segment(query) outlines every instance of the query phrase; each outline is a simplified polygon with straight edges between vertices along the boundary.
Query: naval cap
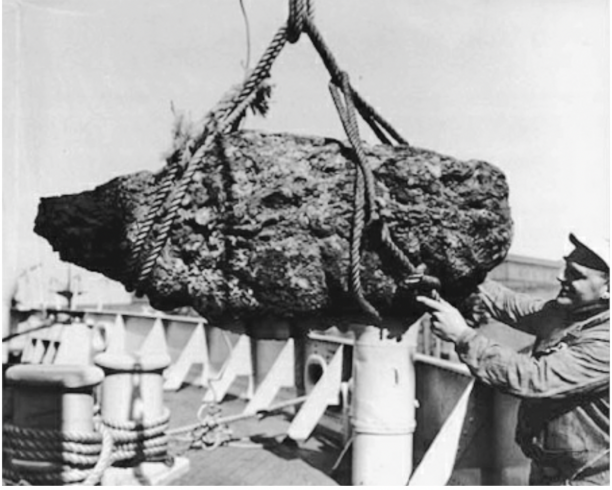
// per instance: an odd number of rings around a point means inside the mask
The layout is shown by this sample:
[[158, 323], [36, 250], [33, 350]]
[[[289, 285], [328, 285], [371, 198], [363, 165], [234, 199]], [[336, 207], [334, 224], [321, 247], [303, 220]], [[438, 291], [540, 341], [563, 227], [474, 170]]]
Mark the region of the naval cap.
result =
[[566, 257], [566, 260], [570, 260], [593, 269], [605, 271], [609, 272], [610, 258], [610, 244], [609, 240], [602, 237], [595, 237], [570, 233], [568, 238], [575, 248], [570, 255]]

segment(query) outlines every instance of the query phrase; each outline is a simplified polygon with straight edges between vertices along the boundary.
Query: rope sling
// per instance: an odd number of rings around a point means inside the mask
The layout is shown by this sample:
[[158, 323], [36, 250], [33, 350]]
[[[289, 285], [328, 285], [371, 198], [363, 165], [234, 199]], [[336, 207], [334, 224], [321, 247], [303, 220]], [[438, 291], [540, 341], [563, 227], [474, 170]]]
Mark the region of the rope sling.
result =
[[[340, 69], [334, 57], [314, 23], [313, 9], [310, 0], [290, 0], [288, 21], [277, 32], [261, 58], [239, 90], [222, 99], [206, 117], [203, 129], [200, 135], [190, 138], [176, 157], [169, 159], [169, 168], [162, 181], [145, 218], [141, 224], [129, 259], [125, 277], [128, 291], [134, 291], [141, 296], [149, 281], [156, 262], [165, 244], [178, 209], [193, 175], [214, 150], [221, 148], [223, 135], [231, 131], [257, 97], [259, 89], [269, 76], [272, 65], [287, 42], [296, 43], [303, 32], [307, 34], [330, 75], [329, 89], [344, 130], [351, 145], [353, 162], [355, 166], [352, 219], [351, 223], [349, 257], [349, 291], [363, 312], [375, 323], [381, 323], [381, 316], [374, 306], [365, 298], [361, 282], [361, 264], [364, 232], [374, 236], [380, 246], [379, 254], [385, 254], [398, 264], [401, 271], [408, 275], [416, 276], [419, 272], [404, 253], [395, 243], [381, 213], [384, 204], [376, 200], [374, 175], [367, 162], [367, 158], [360, 138], [356, 112], [360, 115], [383, 144], [391, 144], [391, 139], [401, 145], [408, 145], [407, 141], [352, 87], [348, 75]], [[153, 231], [155, 222], [161, 218], [155, 237]]]

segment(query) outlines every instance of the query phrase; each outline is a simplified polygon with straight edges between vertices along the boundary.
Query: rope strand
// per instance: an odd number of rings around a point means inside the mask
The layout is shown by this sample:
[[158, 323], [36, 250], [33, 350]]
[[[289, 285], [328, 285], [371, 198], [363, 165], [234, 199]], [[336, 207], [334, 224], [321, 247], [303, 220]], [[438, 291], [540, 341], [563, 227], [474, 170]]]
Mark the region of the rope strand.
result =
[[348, 76], [342, 75], [345, 104], [342, 102], [339, 89], [331, 82], [329, 86], [332, 97], [345, 131], [349, 137], [355, 154], [354, 161], [356, 165], [353, 201], [353, 210], [350, 235], [349, 262], [350, 260], [349, 279], [350, 290], [360, 307], [364, 311], [377, 321], [381, 320], [380, 314], [367, 300], [364, 295], [361, 280], [361, 255], [362, 239], [365, 226], [370, 223], [374, 217], [374, 186], [369, 170], [358, 149], [359, 143], [358, 127], [354, 118], [348, 83]]
[[[144, 289], [160, 254], [165, 245], [176, 214], [194, 174], [215, 146], [216, 138], [234, 127], [254, 100], [263, 81], [269, 77], [271, 67], [287, 41], [294, 44], [305, 31], [330, 74], [330, 91], [344, 129], [354, 152], [355, 176], [352, 217], [350, 235], [350, 290], [362, 309], [377, 321], [381, 318], [378, 312], [366, 299], [362, 288], [360, 271], [364, 230], [380, 220], [375, 199], [374, 174], [367, 164], [367, 158], [361, 142], [355, 111], [359, 113], [383, 144], [391, 144], [390, 137], [400, 144], [408, 145], [407, 141], [351, 86], [348, 75], [341, 70], [334, 56], [314, 23], [312, 6], [310, 0], [290, 0], [288, 22], [279, 29], [256, 66], [235, 95], [222, 99], [208, 115], [202, 133], [187, 142], [181, 154], [180, 163], [171, 165], [160, 185], [145, 219], [139, 229], [127, 268], [130, 278], [135, 279], [135, 286], [139, 294]], [[382, 222], [379, 228], [381, 246], [410, 274], [416, 270], [401, 249], [396, 245], [386, 224]], [[169, 197], [170, 202], [158, 228], [156, 237], [148, 250], [143, 251], [150, 236], [159, 212]], [[184, 171], [177, 185], [171, 189], [181, 167]]]
[[[164, 180], [160, 190], [150, 208], [145, 222], [138, 236], [130, 258], [130, 272], [134, 278], [135, 271], [139, 269], [139, 273], [134, 286], [139, 293], [144, 288], [162, 249], [165, 245], [177, 211], [191, 180], [202, 160], [212, 147], [214, 139], [210, 134], [216, 131], [222, 131], [244, 114], [261, 83], [268, 77], [272, 65], [286, 43], [287, 39], [286, 35], [287, 27], [283, 26], [277, 32], [255, 68], [243, 85], [239, 93], [229, 101], [220, 103], [210, 114], [202, 134], [193, 143], [203, 142], [192, 155], [188, 145], [183, 152], [182, 161], [186, 161], [185, 170], [173, 194], [169, 189], [171, 180], [175, 177], [180, 165], [169, 168], [168, 178]], [[154, 220], [169, 195], [173, 196], [157, 233], [157, 236], [146, 255], [141, 258], [143, 248], [153, 226]]]
[[[167, 458], [168, 437], [166, 433], [169, 426], [170, 412], [166, 407], [162, 416], [149, 422], [121, 422], [106, 420], [98, 420], [95, 425], [96, 432], [86, 433], [22, 428], [6, 422], [3, 427], [3, 452], [5, 456], [3, 467], [3, 478], [14, 481], [25, 480], [32, 484], [40, 485], [77, 484], [92, 486], [99, 483], [104, 472], [113, 464], [119, 462], [133, 464], [137, 462], [158, 460]], [[40, 467], [40, 471], [34, 465], [26, 468], [12, 464], [15, 459], [31, 462], [44, 462], [49, 464]]]

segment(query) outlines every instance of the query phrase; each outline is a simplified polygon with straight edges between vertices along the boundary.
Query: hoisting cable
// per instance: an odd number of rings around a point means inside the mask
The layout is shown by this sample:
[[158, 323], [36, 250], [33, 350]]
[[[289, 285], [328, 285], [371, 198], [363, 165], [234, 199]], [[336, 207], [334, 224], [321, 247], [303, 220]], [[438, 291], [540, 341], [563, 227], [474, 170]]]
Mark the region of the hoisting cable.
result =
[[374, 187], [373, 176], [365, 160], [361, 146], [354, 141], [359, 139], [358, 129], [354, 115], [351, 94], [348, 82], [348, 76], [343, 72], [342, 77], [342, 88], [345, 101], [344, 106], [338, 88], [331, 82], [329, 87], [343, 126], [354, 149], [354, 160], [356, 164], [353, 203], [353, 211], [351, 227], [349, 255], [350, 265], [349, 283], [351, 291], [362, 309], [377, 321], [381, 320], [379, 313], [368, 301], [363, 294], [360, 271], [362, 240], [364, 228], [369, 225], [377, 218], [374, 199]]
[[[219, 141], [243, 115], [257, 97], [257, 92], [268, 77], [272, 65], [287, 41], [296, 43], [302, 32], [306, 32], [331, 76], [330, 91], [345, 131], [353, 150], [356, 165], [353, 202], [354, 208], [351, 226], [349, 288], [362, 309], [379, 323], [380, 314], [364, 297], [360, 276], [362, 240], [364, 231], [369, 228], [378, 231], [380, 243], [408, 274], [414, 274], [416, 270], [404, 253], [394, 242], [389, 229], [378, 213], [373, 174], [369, 166], [360, 138], [355, 112], [356, 110], [384, 144], [390, 144], [390, 138], [403, 145], [409, 144], [350, 84], [348, 77], [340, 68], [313, 21], [313, 10], [310, 0], [290, 0], [288, 22], [279, 29], [259, 62], [239, 90], [223, 98], [208, 115], [201, 134], [190, 139], [179, 152], [170, 159], [168, 169], [160, 184], [146, 217], [140, 225], [127, 268], [127, 288], [141, 293], [166, 242], [177, 211], [194, 174], [214, 148], [220, 149]], [[155, 239], [150, 240], [154, 225], [169, 198], [170, 202], [158, 228]], [[178, 184], [173, 183], [179, 177]]]
[[[305, 30], [331, 76], [330, 91], [343, 126], [354, 152], [354, 159], [357, 169], [355, 174], [354, 203], [350, 243], [350, 272], [349, 283], [351, 292], [363, 310], [378, 322], [382, 318], [364, 296], [360, 278], [362, 240], [364, 229], [376, 223], [379, 233], [380, 243], [402, 267], [409, 274], [415, 274], [416, 270], [402, 250], [396, 245], [386, 224], [382, 221], [376, 208], [374, 181], [374, 176], [368, 164], [359, 135], [358, 125], [354, 113], [356, 109], [378, 137], [384, 145], [391, 143], [384, 133], [383, 129], [400, 144], [407, 145], [407, 141], [363, 99], [351, 85], [347, 74], [341, 70], [332, 53], [325, 43], [322, 36], [313, 22], [311, 8], [305, 8], [304, 4], [310, 4], [310, 0], [291, 0], [290, 4], [298, 4], [291, 10], [304, 18], [291, 24], [300, 27]], [[344, 98], [343, 104], [340, 95], [340, 89]]]

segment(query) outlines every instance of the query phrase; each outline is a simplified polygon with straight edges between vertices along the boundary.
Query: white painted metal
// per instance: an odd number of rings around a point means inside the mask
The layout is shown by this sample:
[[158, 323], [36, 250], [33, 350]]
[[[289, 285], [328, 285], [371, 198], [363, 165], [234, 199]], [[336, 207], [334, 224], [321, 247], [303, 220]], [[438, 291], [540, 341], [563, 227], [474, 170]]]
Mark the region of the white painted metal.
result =
[[[338, 403], [341, 383], [343, 349], [353, 348], [354, 360], [350, 417], [353, 436], [353, 485], [405, 485], [411, 473], [413, 431], [415, 427], [414, 362], [428, 363], [465, 375], [468, 370], [460, 364], [415, 353], [418, 325], [414, 325], [399, 343], [396, 339], [381, 339], [379, 328], [360, 327], [355, 340], [315, 334], [308, 335], [312, 339], [333, 343], [339, 347], [331, 359], [315, 352], [306, 358], [305, 379], [310, 396], [302, 406], [289, 429], [289, 436], [298, 441], [308, 438], [329, 405]], [[249, 377], [248, 399], [252, 395], [253, 379], [250, 339], [243, 335], [229, 351], [219, 376], [212, 372], [205, 322], [198, 318], [89, 310], [82, 312], [86, 321], [105, 332], [107, 352], [149, 353], [166, 351], [173, 361], [166, 373], [165, 389], [179, 389], [192, 365], [199, 363], [203, 364], [201, 383], [209, 388], [204, 401], [221, 401], [238, 375]], [[410, 482], [413, 486], [430, 478], [440, 484], [452, 471], [458, 438], [457, 425], [464, 417], [466, 406], [463, 397]], [[61, 352], [89, 351], [83, 347], [87, 325], [83, 324], [81, 339], [75, 344], [74, 325], [59, 327], [28, 336], [23, 360], [30, 362], [56, 362], [66, 357]], [[279, 389], [293, 380], [294, 362], [293, 341], [288, 341], [245, 410], [253, 413], [270, 405]], [[308, 380], [308, 366], [317, 364], [322, 377], [318, 380]]]
[[243, 413], [254, 413], [271, 405], [275, 397], [281, 388], [294, 386], [294, 344], [293, 339], [289, 339], [286, 343], [273, 365], [247, 405]]
[[246, 395], [247, 399], [252, 397], [253, 384], [251, 356], [249, 339], [246, 335], [242, 335], [233, 349], [222, 371], [219, 379], [211, 379], [208, 383], [208, 389], [203, 397], [203, 401], [208, 402], [219, 402], [223, 400], [231, 385], [238, 376], [248, 376], [249, 382]]
[[453, 471], [463, 425], [467, 411], [469, 399], [475, 382], [472, 378], [455, 407], [436, 436], [420, 464], [410, 479], [409, 486], [441, 486], [446, 485]]
[[308, 397], [293, 420], [289, 428], [287, 433], [290, 438], [297, 441], [307, 439], [310, 435], [323, 415], [331, 400], [337, 399], [340, 391], [342, 368], [342, 347], [339, 347], [321, 377], [313, 388]]
[[353, 393], [351, 411], [351, 423], [353, 431], [352, 485], [380, 485], [403, 486], [408, 482], [412, 468], [412, 445], [415, 426], [415, 377], [412, 355], [416, 347], [417, 324], [399, 339], [386, 337], [388, 332], [375, 327], [356, 325], [355, 330], [356, 339], [353, 354]]
[[209, 359], [207, 342], [204, 330], [203, 324], [200, 323], [195, 326], [189, 339], [180, 353], [179, 357], [174, 361], [165, 374], [164, 390], [176, 390], [180, 388], [193, 364], [202, 364], [202, 371], [199, 382], [200, 386], [206, 386], [211, 374], [211, 369]]
[[168, 347], [166, 341], [166, 336], [164, 326], [161, 317], [155, 319], [152, 329], [151, 328], [144, 341], [139, 348], [137, 352], [141, 353], [152, 354], [160, 353], [167, 354], [168, 352]]
[[169, 356], [164, 353], [147, 354], [103, 353], [95, 357], [95, 363], [104, 370], [105, 376], [102, 382], [101, 410], [102, 418], [119, 422], [136, 421], [148, 422], [159, 419], [163, 414], [163, 384], [162, 373], [168, 366], [170, 362]]
[[65, 365], [69, 364], [78, 365], [92, 365], [94, 353], [92, 347], [93, 332], [91, 328], [81, 321], [78, 321], [63, 327], [58, 348], [54, 360], [54, 364], [58, 364]]

